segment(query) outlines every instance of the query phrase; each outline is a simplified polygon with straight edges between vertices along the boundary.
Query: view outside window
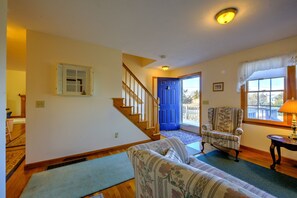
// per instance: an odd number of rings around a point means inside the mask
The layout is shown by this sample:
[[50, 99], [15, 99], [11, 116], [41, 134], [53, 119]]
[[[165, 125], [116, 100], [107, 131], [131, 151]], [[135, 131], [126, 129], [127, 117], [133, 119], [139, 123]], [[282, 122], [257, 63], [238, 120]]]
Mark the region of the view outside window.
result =
[[283, 113], [277, 112], [284, 102], [284, 89], [285, 77], [279, 77], [277, 78], [269, 78], [256, 80], [252, 80], [248, 81], [247, 102], [247, 117], [250, 119], [258, 119], [263, 120], [278, 121], [283, 122]]
[[199, 126], [199, 103], [200, 97], [199, 99], [200, 92], [199, 87], [200, 89], [200, 77], [192, 77], [194, 78], [182, 79], [182, 123], [188, 125]]

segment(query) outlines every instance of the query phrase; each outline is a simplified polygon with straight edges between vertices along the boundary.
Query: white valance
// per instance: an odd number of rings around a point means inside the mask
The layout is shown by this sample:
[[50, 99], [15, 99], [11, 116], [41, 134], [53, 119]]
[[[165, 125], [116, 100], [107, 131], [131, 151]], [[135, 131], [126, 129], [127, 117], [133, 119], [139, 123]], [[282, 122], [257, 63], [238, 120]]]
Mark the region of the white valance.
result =
[[293, 54], [280, 56], [251, 62], [246, 62], [242, 64], [239, 68], [238, 75], [238, 82], [237, 91], [239, 92], [242, 85], [246, 83], [246, 82], [254, 72], [280, 68], [283, 67], [291, 66], [292, 65], [296, 65], [297, 59], [297, 52]]

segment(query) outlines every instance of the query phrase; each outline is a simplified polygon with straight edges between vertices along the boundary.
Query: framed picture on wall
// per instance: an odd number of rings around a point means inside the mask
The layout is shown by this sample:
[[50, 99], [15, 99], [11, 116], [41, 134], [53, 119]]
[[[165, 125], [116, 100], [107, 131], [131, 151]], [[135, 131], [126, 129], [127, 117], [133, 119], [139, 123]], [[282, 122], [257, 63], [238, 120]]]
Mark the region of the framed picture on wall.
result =
[[214, 83], [213, 84], [213, 90], [214, 92], [219, 91], [224, 91], [224, 82], [216, 82]]

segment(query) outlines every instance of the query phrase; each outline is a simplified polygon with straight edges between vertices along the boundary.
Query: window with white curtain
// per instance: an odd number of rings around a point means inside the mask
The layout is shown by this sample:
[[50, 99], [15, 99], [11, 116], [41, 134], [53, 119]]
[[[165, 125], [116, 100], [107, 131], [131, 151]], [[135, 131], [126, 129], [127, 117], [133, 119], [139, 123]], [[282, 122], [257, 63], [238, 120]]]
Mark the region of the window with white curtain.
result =
[[274, 69], [280, 68], [284, 68], [289, 66], [296, 65], [297, 61], [297, 54], [295, 53], [293, 54], [280, 56], [256, 61], [248, 62], [243, 63], [239, 68], [238, 75], [238, 82], [237, 91], [239, 92], [242, 85], [244, 85], [251, 77], [256, 72], [264, 71], [265, 72], [270, 72]]
[[250, 80], [247, 83], [247, 109], [246, 107], [247, 113], [247, 118], [250, 119], [269, 120], [279, 122], [283, 122], [283, 113], [278, 112], [279, 108], [283, 105], [284, 101], [285, 91], [285, 77], [279, 77], [277, 78], [269, 78]]
[[286, 100], [296, 94], [296, 77], [295, 66], [289, 66], [289, 64], [296, 64], [291, 61], [296, 56], [284, 56], [280, 57], [276, 57], [268, 59], [245, 63], [240, 68], [238, 85], [241, 91], [241, 106], [244, 111], [244, 122], [249, 123], [265, 124], [280, 125], [284, 126], [288, 125], [288, 118], [282, 113], [278, 112], [279, 109]]

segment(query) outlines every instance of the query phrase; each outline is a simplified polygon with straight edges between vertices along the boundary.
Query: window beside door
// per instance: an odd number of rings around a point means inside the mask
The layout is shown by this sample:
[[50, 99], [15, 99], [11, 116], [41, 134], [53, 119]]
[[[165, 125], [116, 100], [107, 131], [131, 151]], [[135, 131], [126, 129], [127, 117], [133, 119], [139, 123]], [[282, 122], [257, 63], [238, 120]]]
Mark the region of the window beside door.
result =
[[200, 114], [199, 109], [200, 109], [199, 104], [200, 106], [200, 77], [198, 76], [191, 76], [193, 77], [181, 79], [182, 85], [182, 91], [181, 89], [182, 94], [182, 98], [181, 115], [182, 113], [181, 120], [181, 124], [196, 126], [198, 127], [201, 124], [199, 123], [200, 117], [199, 119]]

